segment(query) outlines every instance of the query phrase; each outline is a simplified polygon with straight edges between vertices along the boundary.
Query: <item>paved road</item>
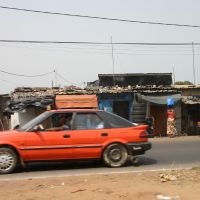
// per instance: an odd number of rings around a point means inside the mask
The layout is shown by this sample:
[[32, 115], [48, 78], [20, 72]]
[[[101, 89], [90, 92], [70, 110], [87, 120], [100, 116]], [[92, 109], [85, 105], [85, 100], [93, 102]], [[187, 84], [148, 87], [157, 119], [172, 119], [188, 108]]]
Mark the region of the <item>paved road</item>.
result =
[[20, 170], [16, 173], [7, 175], [1, 175], [0, 180], [8, 180], [38, 178], [70, 176], [82, 175], [93, 174], [102, 174], [119, 173], [123, 173], [135, 171], [152, 170], [165, 169], [186, 168], [190, 168], [194, 166], [200, 166], [200, 136], [194, 137], [188, 137], [166, 138], [156, 138], [150, 139], [153, 145], [152, 149], [145, 154], [145, 155], [140, 157], [140, 166], [136, 167], [130, 164], [129, 166], [121, 168], [109, 168], [103, 167], [100, 163], [86, 162], [61, 163], [35, 164], [30, 164], [26, 170]]
[[[155, 161], [150, 167], [160, 167], [173, 168], [171, 167], [182, 168], [192, 167], [195, 165], [200, 165], [200, 136], [196, 136], [194, 137], [188, 137], [166, 138], [155, 138], [151, 141], [153, 145], [153, 147], [151, 151], [147, 152], [144, 158], [144, 163], [149, 164], [150, 160]], [[147, 162], [145, 162], [145, 159], [147, 159]], [[149, 161], [148, 163], [148, 159], [150, 159]]]

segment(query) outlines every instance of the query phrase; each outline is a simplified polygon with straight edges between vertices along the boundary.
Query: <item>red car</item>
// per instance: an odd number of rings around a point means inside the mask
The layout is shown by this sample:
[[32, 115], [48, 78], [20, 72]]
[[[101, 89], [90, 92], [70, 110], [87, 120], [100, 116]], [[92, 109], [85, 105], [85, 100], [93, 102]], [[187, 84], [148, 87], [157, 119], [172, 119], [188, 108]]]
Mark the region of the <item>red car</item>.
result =
[[105, 164], [110, 167], [120, 167], [125, 164], [130, 156], [136, 156], [144, 153], [151, 148], [151, 143], [148, 142], [148, 135], [146, 131], [147, 127], [146, 125], [135, 125], [129, 121], [114, 114], [99, 110], [79, 109], [71, 109], [63, 110], [56, 110], [46, 111], [18, 129], [0, 132], [0, 174], [12, 173], [18, 165], [25, 166], [26, 163], [32, 161], [42, 161], [74, 159], [86, 159], [95, 158], [102, 159]]

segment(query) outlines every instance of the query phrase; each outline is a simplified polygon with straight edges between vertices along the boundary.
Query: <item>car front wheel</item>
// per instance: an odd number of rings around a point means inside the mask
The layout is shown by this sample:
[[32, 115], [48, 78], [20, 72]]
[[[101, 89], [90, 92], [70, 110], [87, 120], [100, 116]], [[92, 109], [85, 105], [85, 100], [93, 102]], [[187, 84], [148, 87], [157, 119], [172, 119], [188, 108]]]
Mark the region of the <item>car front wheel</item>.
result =
[[11, 149], [9, 148], [0, 148], [0, 174], [6, 174], [10, 173], [14, 171], [17, 165], [17, 159], [18, 161], [16, 153]]
[[128, 152], [125, 146], [121, 144], [117, 143], [113, 143], [113, 144], [108, 145], [105, 149], [103, 153], [103, 160], [106, 165], [110, 167], [119, 167], [123, 166], [127, 162], [128, 156]]

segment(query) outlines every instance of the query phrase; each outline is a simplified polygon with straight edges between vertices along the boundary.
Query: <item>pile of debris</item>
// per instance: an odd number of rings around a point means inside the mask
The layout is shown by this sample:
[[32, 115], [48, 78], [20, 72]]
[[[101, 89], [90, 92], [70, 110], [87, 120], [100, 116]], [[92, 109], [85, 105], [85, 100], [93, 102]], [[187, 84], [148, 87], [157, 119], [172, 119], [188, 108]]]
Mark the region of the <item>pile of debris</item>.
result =
[[180, 177], [180, 174], [173, 174], [165, 173], [161, 173], [159, 176], [161, 182], [175, 181], [179, 179], [178, 178]]

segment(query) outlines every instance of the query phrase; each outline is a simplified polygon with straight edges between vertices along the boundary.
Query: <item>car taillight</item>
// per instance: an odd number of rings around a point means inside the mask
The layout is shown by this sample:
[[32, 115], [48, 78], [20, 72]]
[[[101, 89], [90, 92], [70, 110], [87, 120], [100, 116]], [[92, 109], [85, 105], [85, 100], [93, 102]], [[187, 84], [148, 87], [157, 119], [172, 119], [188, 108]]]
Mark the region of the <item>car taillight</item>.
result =
[[149, 137], [149, 133], [148, 135], [147, 131], [144, 131], [140, 133], [139, 137], [142, 138], [148, 138]]

